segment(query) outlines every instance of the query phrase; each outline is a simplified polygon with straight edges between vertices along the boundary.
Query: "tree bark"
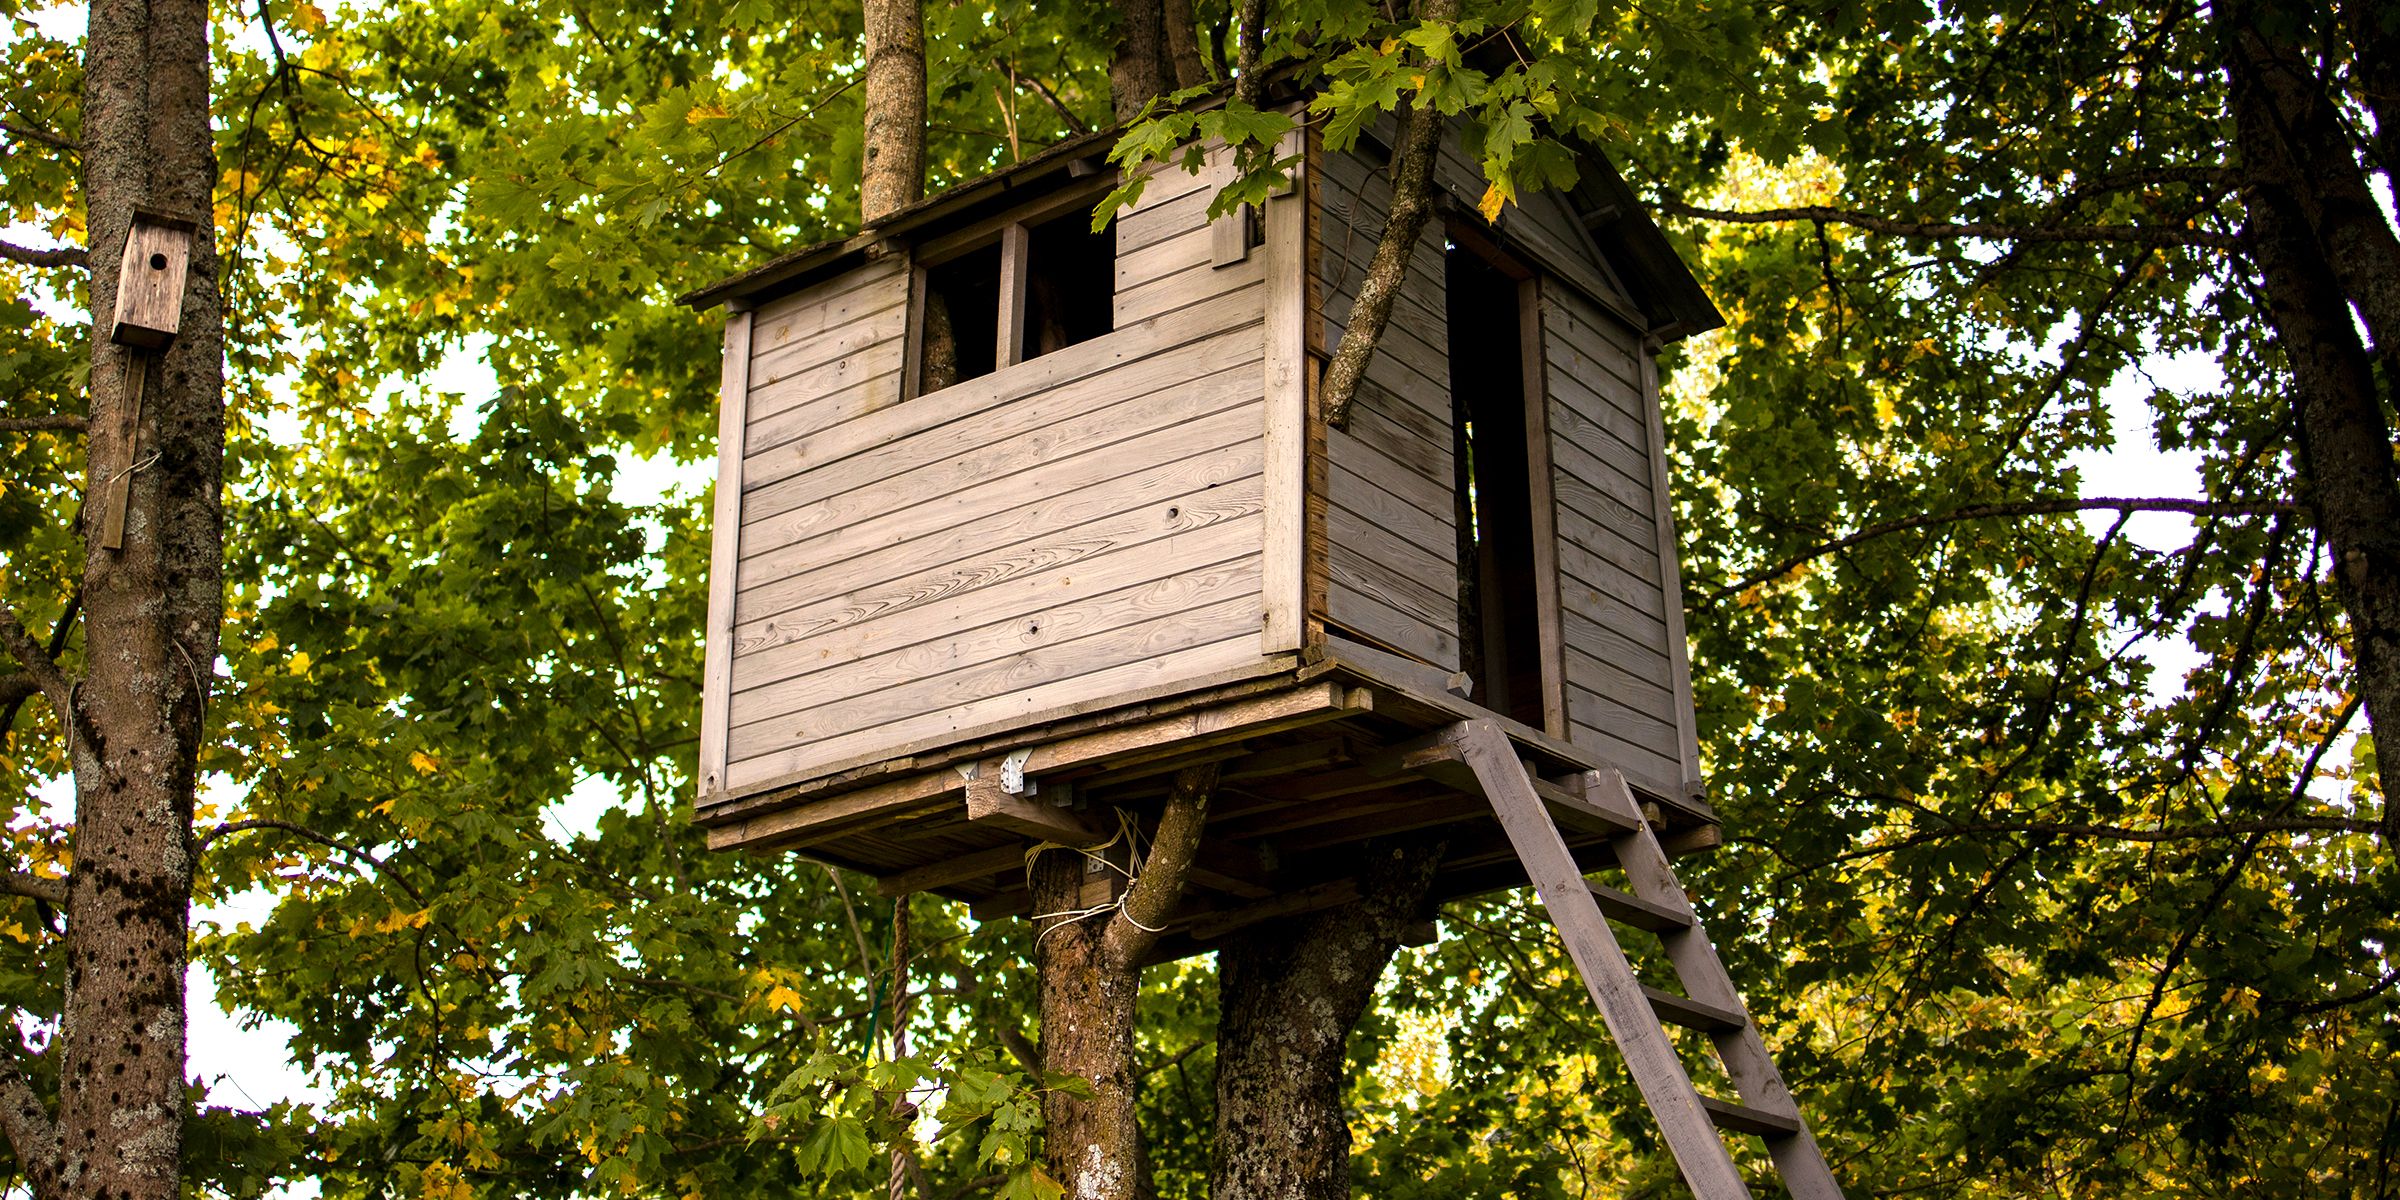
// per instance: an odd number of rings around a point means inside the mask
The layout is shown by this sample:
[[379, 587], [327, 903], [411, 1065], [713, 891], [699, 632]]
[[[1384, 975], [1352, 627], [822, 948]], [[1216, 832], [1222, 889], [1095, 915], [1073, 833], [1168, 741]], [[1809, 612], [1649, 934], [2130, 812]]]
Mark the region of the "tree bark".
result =
[[1210, 76], [1201, 50], [1198, 26], [1192, 0], [1163, 0], [1162, 13], [1165, 50], [1169, 67], [1168, 76], [1176, 90], [1195, 87], [1207, 82]]
[[[1324, 419], [1333, 428], [1346, 429], [1355, 395], [1376, 350], [1423, 229], [1432, 212], [1431, 179], [1444, 124], [1442, 116], [1431, 104], [1413, 104], [1403, 123], [1400, 146], [1391, 167], [1393, 196], [1385, 227], [1349, 315], [1348, 324], [1323, 376], [1321, 391]], [[1459, 0], [1423, 0], [1418, 15], [1427, 20], [1455, 20]]]
[[[2335, 173], [2359, 183], [2356, 158], [2327, 163], [2290, 135], [2289, 95], [2259, 59], [2261, 43], [2244, 7], [2226, 6], [2216, 15], [2225, 41], [2249, 225], [2243, 237], [2258, 267], [2271, 318], [2292, 374], [2300, 429], [2300, 462], [2307, 495], [2334, 560], [2334, 577], [2349, 620], [2357, 685], [2379, 745], [2385, 720], [2400, 720], [2400, 480], [2395, 479], [2391, 438], [2369, 355], [2351, 319], [2352, 303], [2367, 301], [2343, 286], [2344, 272], [2359, 266], [2332, 262], [2334, 247], [2353, 244], [2312, 226], [2311, 213], [2323, 213], [2322, 188]], [[2400, 834], [2400, 817], [2391, 804], [2400, 794], [2400, 755], [2379, 756], [2378, 773], [2385, 800], [2383, 835], [2388, 843]]]
[[1046, 1072], [1079, 1076], [1091, 1087], [1088, 1098], [1056, 1090], [1045, 1095], [1045, 1164], [1071, 1200], [1135, 1200], [1141, 1179], [1133, 1030], [1141, 967], [1181, 896], [1216, 784], [1216, 763], [1179, 770], [1139, 874], [1116, 906], [1083, 918], [1085, 883], [1107, 878], [1087, 871], [1087, 856], [1061, 848], [1044, 851], [1028, 872], [1036, 920], [1035, 960], [1040, 984], [1041, 1059]]
[[1399, 945], [1403, 929], [1416, 920], [1448, 841], [1437, 833], [1369, 840], [1361, 847], [1360, 900], [1296, 921], [1263, 923], [1232, 936], [1219, 954], [1220, 1014], [1216, 1095], [1218, 1124], [1211, 1171], [1211, 1200], [1341, 1200], [1349, 1195], [1350, 1134], [1343, 1114], [1346, 1039], [1373, 998], [1380, 976]]
[[866, 0], [864, 7], [863, 136], [861, 176], [861, 218], [871, 228], [892, 214], [923, 198], [926, 147], [927, 75], [921, 7], [918, 0]]
[[1153, 99], [1169, 90], [1170, 72], [1163, 0], [1116, 0], [1119, 28], [1109, 73], [1113, 116], [1120, 123], [1128, 121]]
[[[221, 617], [222, 319], [213, 226], [214, 145], [209, 128], [208, 10], [200, 0], [94, 0], [89, 11], [82, 147], [94, 318], [84, 534], [87, 547], [81, 597], [86, 623], [86, 676], [70, 683], [50, 652], [27, 637], [12, 613], [0, 622], [0, 637], [39, 682], [67, 732], [77, 801], [73, 872], [66, 883], [65, 988], [55, 1117], [16, 1071], [0, 1072], [0, 1123], [36, 1196], [172, 1200], [179, 1195], [185, 1104], [185, 967], [193, 850], [191, 820], [209, 667], [216, 659]], [[138, 205], [196, 220], [177, 338], [162, 352], [135, 352], [108, 341], [121, 251]], [[100, 497], [112, 479], [131, 477], [121, 551], [99, 547]], [[128, 387], [130, 372], [141, 373], [138, 409]]]

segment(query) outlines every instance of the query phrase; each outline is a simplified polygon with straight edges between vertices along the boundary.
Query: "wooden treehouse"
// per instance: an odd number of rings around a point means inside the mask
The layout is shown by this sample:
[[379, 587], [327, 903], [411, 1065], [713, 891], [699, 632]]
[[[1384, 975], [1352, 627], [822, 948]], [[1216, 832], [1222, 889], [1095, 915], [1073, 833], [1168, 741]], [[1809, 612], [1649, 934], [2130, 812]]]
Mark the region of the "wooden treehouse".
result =
[[[1742, 1194], [1717, 1129], [1763, 1135], [1798, 1195], [1839, 1195], [1666, 862], [1720, 840], [1700, 779], [1654, 355], [1664, 341], [1721, 325], [1721, 317], [1611, 165], [1586, 151], [1575, 190], [1532, 195], [1483, 221], [1481, 172], [1449, 137], [1436, 174], [1442, 214], [1428, 224], [1346, 429], [1322, 422], [1313, 392], [1383, 230], [1389, 194], [1388, 133], [1341, 154], [1309, 141], [1291, 187], [1256, 210], [1206, 218], [1225, 170], [1164, 172], [1098, 235], [1090, 211], [1118, 180], [1097, 134], [916, 204], [861, 236], [802, 249], [684, 298], [727, 311], [697, 819], [717, 849], [790, 850], [878, 877], [885, 895], [932, 890], [989, 919], [1027, 913], [1024, 856], [1031, 839], [1094, 845], [1155, 814], [1176, 768], [1222, 763], [1203, 847], [1161, 957], [1202, 953], [1243, 925], [1346, 903], [1363, 838], [1452, 826], [1430, 904], [1537, 883], [1694, 1186], [1705, 1196]], [[1674, 1060], [1660, 1019], [1710, 1031], [1744, 1103], [1701, 1098]], [[1604, 916], [1665, 934], [1686, 994], [1643, 988], [1625, 964]], [[1121, 876], [1096, 870], [1086, 902], [1106, 902]], [[1580, 878], [1622, 866], [1630, 893]]]

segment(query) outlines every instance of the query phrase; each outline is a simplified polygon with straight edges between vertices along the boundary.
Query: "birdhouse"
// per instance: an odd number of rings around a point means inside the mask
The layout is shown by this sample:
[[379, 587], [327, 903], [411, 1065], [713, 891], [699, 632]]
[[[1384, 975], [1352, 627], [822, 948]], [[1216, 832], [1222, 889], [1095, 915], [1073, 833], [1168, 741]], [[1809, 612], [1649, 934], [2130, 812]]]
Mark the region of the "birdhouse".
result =
[[145, 209], [137, 209], [122, 252], [110, 340], [114, 343], [147, 350], [161, 350], [173, 341], [178, 331], [191, 243], [197, 225], [189, 219]]
[[1118, 179], [1096, 134], [908, 207], [861, 236], [807, 247], [684, 298], [698, 309], [725, 308], [721, 427], [697, 815], [717, 848], [791, 848], [884, 878], [885, 891], [939, 890], [991, 915], [1024, 911], [1022, 838], [1097, 841], [1156, 803], [1176, 767], [1219, 759], [1221, 787], [1177, 944], [1185, 953], [1244, 921], [1340, 902], [1346, 854], [1367, 835], [1457, 823], [1437, 899], [1525, 881], [1485, 806], [1416, 741], [1461, 719], [1493, 720], [1539, 777], [1619, 770], [1671, 852], [1714, 844], [1715, 820], [1700, 785], [1655, 355], [1663, 341], [1720, 325], [1721, 318], [1605, 157], [1586, 148], [1575, 189], [1524, 195], [1487, 221], [1476, 208], [1488, 186], [1452, 128], [1436, 174], [1442, 212], [1426, 226], [1349, 420], [1329, 427], [1315, 393], [1385, 227], [1394, 131], [1337, 153], [1298, 133], [1293, 185], [1254, 212], [1207, 214], [1229, 168], [1163, 171], [1097, 234], [1091, 213]]

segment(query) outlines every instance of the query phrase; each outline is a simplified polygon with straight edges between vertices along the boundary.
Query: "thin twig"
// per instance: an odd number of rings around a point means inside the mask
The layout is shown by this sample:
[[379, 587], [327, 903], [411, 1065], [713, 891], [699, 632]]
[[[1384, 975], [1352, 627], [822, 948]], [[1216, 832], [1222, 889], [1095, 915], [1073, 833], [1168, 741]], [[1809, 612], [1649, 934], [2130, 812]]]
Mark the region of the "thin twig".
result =
[[196, 840], [195, 853], [204, 852], [214, 841], [231, 834], [253, 830], [272, 829], [291, 833], [333, 849], [357, 861], [365, 862], [390, 879], [420, 905], [425, 903], [421, 893], [391, 869], [385, 861], [368, 852], [332, 836], [296, 823], [271, 819], [248, 819], [240, 821], [221, 823]]
[[40, 128], [0, 120], [0, 131], [55, 148], [80, 153], [81, 149], [80, 143]]
[[1807, 221], [1848, 225], [1906, 238], [1973, 238], [2000, 241], [2075, 242], [2107, 242], [2162, 246], [2195, 246], [2225, 250], [2237, 249], [2241, 242], [2236, 236], [2200, 230], [2121, 226], [2014, 225], [1985, 222], [1910, 222], [1821, 206], [1809, 206], [1742, 212], [1701, 208], [1671, 198], [1660, 202], [1661, 210], [1674, 215], [1728, 223], [1757, 224]]
[[2302, 511], [2298, 505], [2280, 501], [2224, 502], [2170, 498], [2106, 498], [2064, 499], [1973, 505], [1941, 514], [1922, 515], [1869, 526], [1848, 536], [1810, 548], [1707, 595], [1706, 602], [1717, 602], [1779, 577], [1809, 561], [1891, 533], [1973, 519], [2066, 513], [2079, 511], [2178, 512], [2196, 516], [2297, 514]]

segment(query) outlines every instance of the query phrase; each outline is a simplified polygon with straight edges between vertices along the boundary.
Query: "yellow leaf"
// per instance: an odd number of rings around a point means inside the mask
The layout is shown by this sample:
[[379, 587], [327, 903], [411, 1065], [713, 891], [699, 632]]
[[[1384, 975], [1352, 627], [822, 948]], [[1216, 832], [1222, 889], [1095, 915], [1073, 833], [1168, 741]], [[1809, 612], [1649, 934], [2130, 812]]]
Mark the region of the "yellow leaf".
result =
[[429, 775], [437, 773], [439, 769], [439, 761], [425, 754], [421, 751], [411, 751], [410, 756], [410, 764], [421, 773]]
[[1496, 221], [1507, 198], [1499, 184], [1492, 184], [1478, 203], [1478, 209], [1487, 221]]
[[297, 30], [306, 31], [324, 27], [326, 20], [321, 10], [306, 0], [302, 0], [294, 9], [292, 24]]
[[289, 674], [296, 677], [305, 675], [312, 662], [311, 656], [304, 651], [297, 651], [292, 655], [287, 667]]

